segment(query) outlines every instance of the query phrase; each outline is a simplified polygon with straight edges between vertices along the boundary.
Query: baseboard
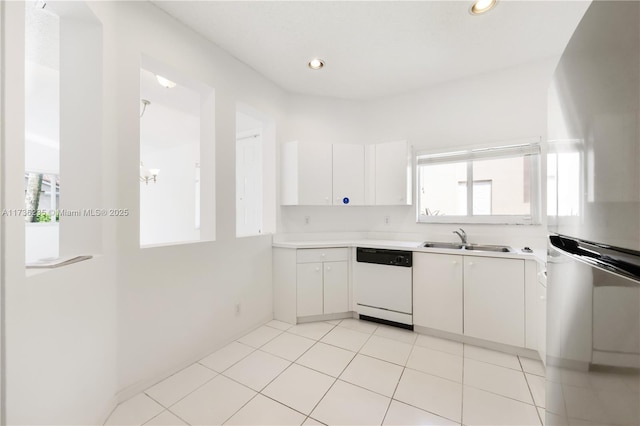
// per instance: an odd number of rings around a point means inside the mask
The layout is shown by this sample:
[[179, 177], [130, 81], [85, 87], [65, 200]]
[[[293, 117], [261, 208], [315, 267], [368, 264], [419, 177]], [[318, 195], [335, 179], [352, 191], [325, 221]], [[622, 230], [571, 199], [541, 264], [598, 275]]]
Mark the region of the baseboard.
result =
[[108, 403], [103, 415], [99, 418], [103, 419], [99, 424], [104, 425], [111, 415], [119, 403], [119, 401], [117, 395], [114, 395], [110, 400]]
[[262, 326], [273, 319], [273, 315], [272, 314], [260, 321], [254, 326], [218, 343], [213, 345], [209, 348], [201, 353], [192, 357], [169, 370], [157, 375], [152, 378], [130, 385], [116, 393], [115, 399], [117, 405], [133, 397], [174, 374], [195, 363], [239, 338]]
[[414, 327], [414, 331], [418, 333], [446, 339], [490, 349], [534, 359], [540, 359], [539, 353], [535, 350], [495, 342], [444, 331], [416, 325]]
[[299, 324], [320, 321], [325, 321], [345, 319], [354, 317], [354, 314], [351, 312], [347, 312], [343, 313], [339, 313], [318, 315], [301, 317], [297, 317], [297, 323]]

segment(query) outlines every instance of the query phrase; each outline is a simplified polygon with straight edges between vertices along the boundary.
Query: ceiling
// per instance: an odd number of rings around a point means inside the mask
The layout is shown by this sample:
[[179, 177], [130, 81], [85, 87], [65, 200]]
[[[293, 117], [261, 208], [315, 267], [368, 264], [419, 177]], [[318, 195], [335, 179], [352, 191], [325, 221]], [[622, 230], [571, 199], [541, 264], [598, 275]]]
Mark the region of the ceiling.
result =
[[[588, 5], [589, 1], [517, 1], [501, 0], [494, 9], [481, 16], [473, 16], [468, 12], [471, 1], [171, 1], [151, 0], [154, 4], [204, 36], [284, 89], [295, 93], [353, 99], [371, 99], [402, 93], [456, 79], [554, 57], [560, 55]], [[315, 56], [325, 59], [326, 65], [321, 71], [311, 71], [306, 63]]]

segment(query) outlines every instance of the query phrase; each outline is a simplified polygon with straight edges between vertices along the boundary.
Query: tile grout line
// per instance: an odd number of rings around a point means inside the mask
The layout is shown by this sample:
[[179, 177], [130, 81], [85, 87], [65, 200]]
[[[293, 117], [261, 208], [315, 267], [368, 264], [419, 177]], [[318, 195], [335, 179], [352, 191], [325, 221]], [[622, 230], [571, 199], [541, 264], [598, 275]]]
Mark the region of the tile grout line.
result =
[[[191, 423], [190, 423], [181, 417], [177, 414], [172, 411], [168, 408], [164, 411], [168, 412], [176, 417], [185, 423], [185, 425], [191, 426]], [[159, 415], [162, 414], [161, 412]]]
[[[370, 392], [390, 399], [386, 410], [382, 420], [384, 422], [388, 414], [391, 404], [394, 400], [427, 412], [431, 412], [396, 399], [395, 398], [399, 385], [407, 369], [414, 370], [406, 366], [408, 361], [414, 352], [417, 345], [418, 335], [413, 341], [411, 349], [404, 365], [397, 364], [393, 362], [362, 353], [363, 348], [369, 343], [374, 335], [378, 337], [398, 342], [409, 343], [402, 340], [392, 338], [385, 336], [377, 335], [376, 331], [380, 327], [375, 327], [371, 333], [364, 332], [348, 327], [340, 327], [343, 329], [354, 331], [368, 335], [365, 341], [355, 352], [333, 344], [320, 341], [332, 331], [341, 325], [324, 322], [332, 326], [323, 335], [316, 339], [294, 333], [288, 331], [291, 327], [286, 330], [282, 330], [265, 324], [262, 325], [279, 331], [279, 333], [261, 345], [257, 347], [236, 340], [230, 343], [237, 343], [251, 348], [251, 352], [248, 353], [221, 372], [219, 372], [201, 363], [202, 359], [191, 364], [197, 364], [216, 374], [215, 375], [169, 406], [164, 405], [146, 393], [147, 390], [167, 379], [178, 374], [190, 366], [188, 366], [160, 381], [141, 393], [160, 405], [164, 410], [154, 416], [145, 422], [147, 423], [166, 411], [188, 424], [190, 424], [171, 410], [171, 408], [213, 380], [220, 375], [239, 384], [244, 387], [256, 393], [244, 404], [229, 417], [225, 422], [235, 415], [254, 399], [259, 394], [277, 403], [289, 408], [305, 417], [303, 422], [311, 418], [311, 413], [313, 412], [339, 380]], [[300, 366], [330, 377], [334, 379], [331, 385], [311, 410], [308, 415], [263, 393], [266, 388], [294, 364]], [[362, 386], [339, 379], [345, 371], [351, 364], [357, 355], [361, 355], [366, 357], [402, 367], [402, 371], [399, 377], [391, 397], [377, 392]], [[251, 388], [224, 374], [224, 372], [256, 352], [259, 351], [287, 361], [290, 364], [280, 372], [270, 381], [258, 391]], [[297, 363], [297, 362], [319, 342], [355, 354], [341, 371], [335, 378], [331, 375]], [[314, 343], [292, 361], [261, 349], [266, 345], [285, 333], [285, 332], [313, 342]], [[520, 371], [524, 376], [533, 405], [520, 400], [480, 388], [473, 386], [469, 386], [491, 394], [515, 401], [531, 405], [536, 409], [536, 413], [540, 422], [542, 422], [538, 408], [533, 397], [533, 393], [522, 364], [520, 356], [516, 356], [520, 367]], [[463, 367], [461, 384], [463, 389], [461, 412], [461, 420], [464, 409], [464, 373], [466, 346], [464, 343], [462, 349]], [[517, 370], [502, 365], [470, 358], [475, 361], [504, 368], [515, 371]], [[456, 381], [418, 370], [415, 371], [436, 377], [456, 383]], [[454, 356], [458, 355], [430, 347], [425, 348]], [[443, 418], [447, 418], [436, 413], [431, 413]], [[211, 353], [207, 357], [222, 349]]]
[[[143, 394], [164, 408], [164, 410], [152, 418], [146, 421], [143, 425], [148, 423], [152, 420], [157, 417], [164, 412], [167, 411], [177, 417], [186, 424], [189, 425], [191, 424], [185, 420], [175, 413], [170, 410], [170, 408], [165, 406], [161, 403], [149, 395], [144, 392], [143, 393]], [[212, 378], [203, 384], [201, 385], [203, 386], [214, 378], [218, 376], [217, 375]], [[193, 391], [194, 392], [196, 391], [195, 390], [199, 389], [199, 387]], [[180, 400], [176, 402], [176, 403], [180, 401], [182, 398]]]
[[390, 406], [394, 400], [394, 398], [405, 371], [407, 367], [406, 366], [414, 350], [416, 345], [415, 344], [417, 341], [417, 336], [413, 344], [410, 352], [406, 360], [393, 392], [390, 398], [390, 400], [386, 410], [381, 424], [384, 424], [390, 408]]
[[298, 409], [295, 408], [288, 405], [283, 402], [276, 399], [261, 392], [257, 394], [260, 395], [273, 401], [290, 409], [300, 414], [305, 417], [305, 419], [302, 423], [308, 418], [311, 416], [309, 415], [308, 415]]
[[461, 422], [437, 413], [415, 405], [398, 399], [393, 398], [392, 400], [411, 407], [428, 413], [433, 415], [439, 417], [457, 424], [461, 424]]
[[180, 398], [169, 406], [165, 406], [165, 405], [158, 401], [148, 394], [147, 395], [146, 390], [142, 392], [141, 393], [148, 397], [159, 404], [160, 405], [164, 408], [168, 410], [170, 410], [170, 408], [184, 399], [216, 378], [222, 374], [216, 372], [217, 374], [203, 383], [199, 385], [191, 391], [182, 397]]
[[[314, 346], [326, 335], [338, 326], [338, 324], [332, 324], [322, 321], [332, 326], [329, 330], [316, 340], [293, 333], [288, 334], [315, 341], [312, 345], [293, 361], [259, 349], [289, 330], [282, 330], [275, 327], [268, 326], [266, 323], [252, 331], [224, 346], [223, 348], [232, 343], [238, 343], [253, 349], [248, 353], [221, 372], [219, 372], [199, 362], [222, 349], [221, 348], [209, 354], [179, 371], [166, 377], [139, 393], [147, 397], [164, 409], [156, 415], [145, 421], [144, 425], [166, 411], [167, 411], [189, 425], [189, 423], [171, 410], [171, 408], [219, 376], [222, 376], [256, 393], [256, 394], [245, 403], [228, 418], [224, 421], [226, 422], [251, 401], [259, 394], [262, 395], [295, 411], [305, 415], [292, 407], [289, 407], [281, 402], [267, 396], [262, 393], [263, 390]], [[291, 363], [259, 391], [253, 389], [224, 374], [222, 374], [258, 350], [262, 352], [279, 358]], [[180, 373], [194, 364], [197, 364], [216, 374], [186, 394], [170, 405], [166, 406], [148, 394], [147, 391], [158, 384]], [[261, 345], [257, 347], [241, 342], [238, 340], [263, 326], [276, 330], [281, 332], [279, 333]], [[341, 375], [355, 357], [355, 355], [342, 371], [338, 374]], [[117, 405], [107, 418], [106, 422], [113, 413], [117, 407]], [[362, 346], [368, 341], [373, 334], [372, 332]], [[339, 378], [336, 377], [330, 389]], [[333, 378], [333, 377], [322, 372], [317, 372]], [[345, 350], [347, 350], [338, 346], [330, 345]], [[299, 364], [295, 364], [306, 368], [310, 368]], [[354, 353], [358, 355], [359, 351]], [[326, 392], [320, 400], [326, 395]], [[346, 326], [342, 328], [348, 329]], [[318, 370], [310, 369], [314, 371]]]
[[[262, 390], [268, 386], [272, 382], [270, 382], [261, 389], [261, 391], [257, 391], [250, 387], [236, 380], [221, 373], [221, 375], [230, 380], [246, 388], [255, 393], [252, 397], [230, 416], [221, 424], [224, 424], [235, 415], [258, 395], [261, 395], [270, 399], [267, 395], [262, 394]], [[291, 363], [288, 367], [283, 370], [283, 372], [290, 367]], [[275, 401], [281, 404], [287, 406], [279, 401]], [[275, 377], [277, 378], [282, 372]], [[286, 406], [292, 409], [294, 408]], [[274, 378], [272, 381], [276, 379]], [[305, 413], [300, 413], [303, 414]]]
[[222, 422], [221, 423], [223, 426], [227, 422], [241, 410], [247, 405], [261, 393], [257, 392], [256, 393], [256, 394], [252, 396], [249, 400], [240, 407], [231, 415]]
[[[278, 378], [293, 365], [301, 365], [296, 363], [296, 361], [300, 359], [303, 355], [313, 348], [320, 340], [315, 340], [315, 342], [301, 354], [293, 361], [283, 358], [265, 351], [261, 351], [261, 352], [266, 353], [270, 355], [275, 356], [281, 359], [283, 359], [291, 363], [283, 370], [279, 373], [256, 393], [251, 400], [247, 401], [239, 410], [235, 412], [232, 416], [225, 420], [225, 422], [229, 420], [234, 415], [245, 406], [258, 395], [261, 395], [274, 401], [295, 411], [298, 412], [304, 416], [306, 416], [305, 421], [304, 419], [303, 424], [309, 416], [304, 413], [299, 411], [294, 408], [289, 406], [281, 401], [275, 400], [277, 399], [272, 398], [262, 392], [266, 389], [266, 388]], [[338, 325], [332, 325], [331, 329], [330, 329], [323, 335], [319, 338], [322, 338], [337, 326]], [[299, 337], [306, 338], [303, 336], [297, 335], [294, 333], [289, 333], [289, 334], [298, 336]], [[328, 375], [327, 375], [329, 377], [333, 377]], [[312, 340], [314, 339], [310, 339], [308, 340]], [[254, 389], [249, 388], [252, 390]], [[258, 350], [260, 349], [255, 349]], [[315, 405], [314, 408], [315, 410]]]
[[494, 395], [507, 399], [534, 407], [534, 408], [538, 407], [534, 404], [530, 403], [511, 397], [488, 390], [475, 386], [468, 384], [462, 386], [464, 386], [465, 386], [478, 390]]
[[464, 424], [464, 404], [465, 384], [464, 375], [465, 370], [465, 366], [464, 347], [464, 343], [463, 345], [463, 352], [462, 367], [461, 388], [461, 406], [460, 425]]
[[520, 364], [522, 369], [522, 373], [523, 375], [532, 400], [533, 401], [533, 405], [535, 409], [536, 414], [541, 425], [543, 425], [543, 422], [539, 412], [536, 403], [534, 396], [525, 371], [521, 360], [519, 356], [518, 357], [518, 361]]
[[[259, 350], [251, 346], [240, 343], [240, 345], [241, 344], [248, 347], [252, 349], [252, 351], [248, 353], [222, 371], [218, 371], [206, 365], [201, 363], [201, 361], [211, 355], [219, 351], [213, 352], [214, 353], [208, 355], [200, 360], [195, 363], [197, 363], [206, 368], [218, 374], [222, 374], [225, 371], [229, 369], [255, 352], [255, 351]], [[240, 342], [235, 341], [234, 342], [238, 343]]]
[[[309, 416], [310, 416], [338, 381], [340, 377], [353, 361], [359, 352], [359, 350], [358, 350], [349, 362], [342, 370], [334, 380], [334, 381], [331, 385], [310, 411]], [[373, 334], [374, 333], [371, 333], [365, 342], [361, 347], [360, 350], [367, 343]], [[345, 348], [340, 348], [343, 349]]]

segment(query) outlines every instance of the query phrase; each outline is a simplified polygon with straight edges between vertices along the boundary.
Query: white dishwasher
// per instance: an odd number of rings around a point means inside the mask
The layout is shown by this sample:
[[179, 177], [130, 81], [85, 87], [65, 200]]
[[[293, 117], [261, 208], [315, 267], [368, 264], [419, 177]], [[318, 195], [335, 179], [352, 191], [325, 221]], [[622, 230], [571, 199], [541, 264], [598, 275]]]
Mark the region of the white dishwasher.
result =
[[413, 330], [412, 311], [412, 251], [406, 251], [357, 247], [356, 262], [354, 269], [354, 298], [356, 305], [356, 311], [362, 319], [385, 323]]

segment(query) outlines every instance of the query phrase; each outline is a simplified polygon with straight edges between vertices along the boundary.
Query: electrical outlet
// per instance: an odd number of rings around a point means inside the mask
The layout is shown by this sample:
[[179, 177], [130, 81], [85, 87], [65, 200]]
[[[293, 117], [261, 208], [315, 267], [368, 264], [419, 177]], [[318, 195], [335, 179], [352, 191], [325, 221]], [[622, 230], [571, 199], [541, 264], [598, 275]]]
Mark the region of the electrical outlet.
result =
[[388, 225], [390, 222], [390, 216], [385, 216], [384, 219], [384, 223]]
[[236, 315], [240, 315], [241, 311], [241, 304], [239, 303], [238, 302], [235, 306], [235, 313]]
[[305, 219], [305, 224], [308, 225], [309, 225], [310, 221], [310, 216], [305, 216], [304, 221]]

